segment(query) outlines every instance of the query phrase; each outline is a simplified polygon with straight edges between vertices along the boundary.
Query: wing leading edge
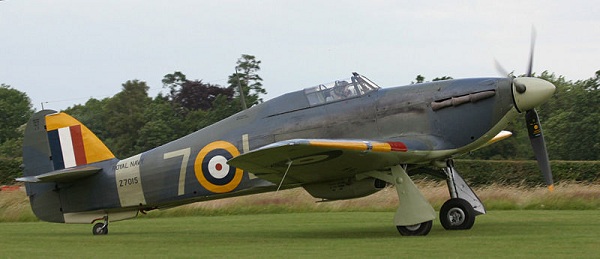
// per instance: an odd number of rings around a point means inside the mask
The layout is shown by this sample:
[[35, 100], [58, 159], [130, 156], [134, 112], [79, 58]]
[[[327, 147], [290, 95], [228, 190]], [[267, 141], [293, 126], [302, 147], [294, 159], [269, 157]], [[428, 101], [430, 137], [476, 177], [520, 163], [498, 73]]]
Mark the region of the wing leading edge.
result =
[[[281, 183], [285, 174], [285, 180], [282, 184], [302, 184], [332, 180], [353, 176], [357, 174], [377, 170], [384, 170], [396, 165], [410, 163], [426, 163], [438, 159], [446, 158], [462, 152], [458, 149], [443, 149], [446, 145], [444, 141], [431, 136], [414, 136], [391, 141], [348, 140], [316, 139], [296, 139], [277, 142], [235, 157], [228, 161], [230, 165], [250, 172], [259, 177], [277, 184]], [[482, 146], [489, 145], [509, 137], [511, 133], [507, 131], [502, 131], [486, 142]]]
[[353, 176], [359, 173], [386, 168], [401, 163], [403, 155], [408, 155], [408, 149], [403, 142], [387, 142], [352, 140], [304, 139], [295, 139], [274, 143], [236, 157], [227, 162], [231, 165], [248, 171], [259, 177], [278, 184], [286, 174], [284, 184], [308, 183], [338, 179]]

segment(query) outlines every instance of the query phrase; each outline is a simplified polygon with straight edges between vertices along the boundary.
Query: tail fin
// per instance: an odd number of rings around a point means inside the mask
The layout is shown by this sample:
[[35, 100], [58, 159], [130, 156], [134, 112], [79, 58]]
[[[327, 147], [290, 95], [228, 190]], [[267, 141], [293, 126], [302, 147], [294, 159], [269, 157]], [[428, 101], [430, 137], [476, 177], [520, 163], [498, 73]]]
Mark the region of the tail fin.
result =
[[45, 116], [46, 128], [54, 169], [56, 170], [84, 165], [114, 158], [113, 154], [87, 127], [77, 120], [65, 113], [56, 113]]
[[[37, 176], [55, 171], [89, 164], [114, 158], [113, 153], [86, 127], [80, 122], [67, 114], [49, 110], [43, 110], [33, 115], [29, 121], [26, 128], [23, 145], [23, 152], [24, 178]], [[57, 184], [50, 182], [42, 183], [26, 183], [26, 188], [34, 213], [42, 220], [54, 222], [64, 222], [60, 201], [59, 192], [55, 191]]]

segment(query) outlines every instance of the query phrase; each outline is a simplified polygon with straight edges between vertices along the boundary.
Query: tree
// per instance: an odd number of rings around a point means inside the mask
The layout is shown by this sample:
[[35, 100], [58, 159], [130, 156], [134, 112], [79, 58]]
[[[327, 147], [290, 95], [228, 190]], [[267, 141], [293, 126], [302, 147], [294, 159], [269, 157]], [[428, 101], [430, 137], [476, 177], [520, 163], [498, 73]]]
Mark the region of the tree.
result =
[[106, 132], [107, 138], [105, 141], [108, 147], [112, 148], [113, 153], [118, 157], [127, 157], [136, 154], [136, 144], [139, 137], [139, 129], [144, 126], [146, 122], [144, 112], [152, 99], [146, 94], [149, 88], [144, 81], [131, 80], [124, 83], [122, 91], [118, 93], [108, 101], [105, 107], [106, 113], [106, 122], [108, 125]]
[[100, 140], [104, 141], [110, 137], [108, 134], [108, 128], [112, 126], [107, 123], [108, 117], [106, 109], [107, 106], [110, 102], [111, 98], [105, 98], [101, 100], [91, 98], [83, 105], [79, 104], [68, 108], [63, 111], [77, 119], [87, 127], [95, 133]]
[[[422, 83], [426, 82], [425, 79], [425, 77], [419, 74], [420, 75], [417, 75], [415, 79], [417, 81], [411, 81], [411, 84], [420, 83]], [[450, 76], [443, 76], [441, 77], [437, 77], [432, 80], [432, 82], [437, 81], [450, 80], [454, 78]]]
[[0, 117], [0, 144], [1, 144], [10, 139], [14, 139], [19, 137], [23, 134], [17, 130], [22, 125], [26, 123], [34, 112], [29, 98], [26, 93], [17, 90], [12, 88], [8, 85], [0, 84], [0, 114], [3, 114]]
[[580, 80], [575, 82], [567, 81], [562, 77], [557, 77], [553, 74], [544, 72], [541, 77], [553, 83], [557, 88], [554, 97], [541, 107], [540, 117], [545, 116], [548, 121], [542, 121], [544, 132], [546, 136], [549, 153], [551, 159], [571, 160], [600, 160], [600, 127], [598, 127], [600, 120], [600, 112], [598, 104], [600, 103], [600, 71], [597, 71], [594, 77], [584, 80]]
[[176, 71], [172, 74], [168, 74], [164, 76], [162, 81], [163, 85], [163, 87], [168, 88], [171, 90], [171, 96], [174, 96], [177, 88], [185, 82], [187, 82], [186, 75], [179, 71]]
[[206, 113], [204, 121], [203, 120], [204, 125], [203, 127], [210, 125], [228, 117], [242, 110], [238, 103], [229, 99], [222, 95], [221, 95], [216, 98], [213, 104], [213, 108]]
[[229, 88], [224, 88], [217, 85], [206, 84], [199, 80], [195, 81], [187, 81], [182, 84], [180, 88], [173, 97], [173, 101], [177, 106], [185, 108], [189, 111], [198, 110], [208, 110], [213, 107], [213, 103], [220, 94], [228, 100], [233, 99], [233, 90]]
[[248, 108], [264, 101], [260, 97], [261, 94], [267, 94], [266, 90], [262, 86], [262, 79], [257, 73], [260, 69], [260, 65], [261, 61], [256, 60], [255, 56], [246, 54], [244, 54], [237, 60], [236, 72], [229, 76], [228, 84], [230, 89], [235, 89], [236, 97], [241, 105], [242, 95], [241, 97], [238, 85], [243, 89], [243, 97]]
[[423, 83], [425, 81], [425, 77], [419, 74], [420, 75], [417, 75], [415, 79], [417, 81], [415, 82], [411, 82], [411, 84], [419, 83]]
[[444, 76], [442, 77], [437, 77], [432, 80], [432, 82], [434, 81], [438, 81], [449, 80], [454, 79], [450, 76]]
[[234, 92], [232, 88], [225, 88], [215, 85], [204, 83], [200, 80], [191, 81], [186, 79], [186, 77], [182, 72], [177, 71], [172, 74], [165, 75], [162, 81], [164, 87], [168, 87], [170, 91], [168, 98], [176, 108], [182, 108], [184, 109], [183, 113], [184, 115], [191, 111], [200, 110], [208, 110], [213, 107], [213, 103], [219, 95], [223, 95], [227, 100], [232, 100]]
[[136, 141], [135, 148], [136, 153], [142, 152], [156, 147], [162, 145], [187, 134], [188, 133], [184, 127], [185, 124], [180, 116], [173, 107], [169, 101], [168, 98], [160, 94], [150, 102], [144, 112], [144, 120], [147, 122], [139, 129], [139, 136]]
[[25, 126], [30, 117], [34, 112], [29, 98], [25, 93], [12, 88], [4, 84], [0, 84], [0, 114], [3, 114], [0, 117], [0, 184], [12, 184], [15, 178], [20, 176], [22, 169], [18, 166], [22, 164], [22, 142]]

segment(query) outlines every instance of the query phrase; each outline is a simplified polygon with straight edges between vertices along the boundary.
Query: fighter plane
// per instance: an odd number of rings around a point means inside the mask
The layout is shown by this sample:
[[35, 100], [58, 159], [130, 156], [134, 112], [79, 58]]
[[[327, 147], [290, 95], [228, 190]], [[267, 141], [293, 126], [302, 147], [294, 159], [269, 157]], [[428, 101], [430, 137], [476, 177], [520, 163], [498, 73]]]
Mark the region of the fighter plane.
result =
[[352, 73], [351, 77], [289, 93], [257, 105], [184, 137], [129, 158], [119, 159], [84, 125], [69, 115], [50, 110], [43, 110], [33, 115], [26, 127], [23, 151], [24, 176], [17, 180], [25, 182], [32, 209], [39, 219], [51, 222], [93, 224], [93, 235], [108, 234], [108, 223], [136, 217], [138, 213], [196, 202], [301, 187], [314, 197], [326, 201], [349, 199], [366, 196], [393, 184], [399, 198], [399, 206], [392, 221], [401, 235], [427, 235], [437, 214], [410, 178], [412, 174], [424, 172], [446, 180], [451, 198], [443, 204], [439, 213], [441, 225], [448, 230], [471, 229], [476, 216], [487, 213], [482, 203], [454, 167], [454, 158], [510, 136], [510, 132], [502, 130], [516, 117], [525, 116], [533, 149], [549, 189], [554, 188], [541, 128], [535, 108], [549, 99], [556, 89], [551, 82], [531, 77], [531, 58], [527, 77], [469, 78], [382, 88], [363, 75]]

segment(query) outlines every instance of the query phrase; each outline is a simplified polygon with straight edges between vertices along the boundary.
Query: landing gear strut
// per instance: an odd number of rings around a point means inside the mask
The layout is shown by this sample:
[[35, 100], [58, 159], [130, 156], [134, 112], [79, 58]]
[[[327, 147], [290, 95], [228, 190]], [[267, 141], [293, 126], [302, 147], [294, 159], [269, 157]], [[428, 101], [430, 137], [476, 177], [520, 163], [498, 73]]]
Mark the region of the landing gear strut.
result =
[[94, 224], [93, 229], [92, 228], [93, 235], [104, 235], [108, 234], [108, 216], [104, 216], [103, 218], [104, 222], [102, 222]]
[[455, 169], [452, 160], [447, 160], [447, 167], [443, 169], [447, 179], [446, 179], [451, 198], [443, 204], [440, 210], [440, 221], [443, 227], [447, 230], [463, 230], [472, 228], [477, 215], [485, 214], [485, 209], [482, 203], [478, 197], [466, 183]]
[[405, 167], [398, 165], [390, 168], [390, 171], [374, 171], [365, 173], [365, 176], [371, 177], [382, 180], [394, 185], [399, 199], [399, 206], [394, 217], [394, 223], [402, 236], [423, 236], [428, 234], [432, 227], [432, 221], [435, 217], [435, 212], [433, 208], [421, 193], [407, 174]]

